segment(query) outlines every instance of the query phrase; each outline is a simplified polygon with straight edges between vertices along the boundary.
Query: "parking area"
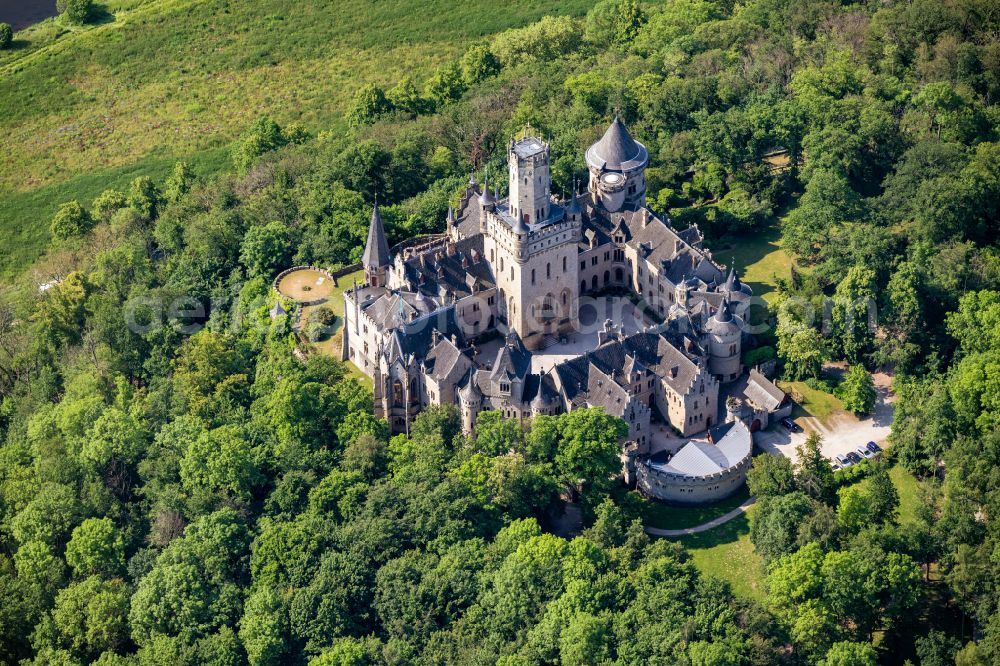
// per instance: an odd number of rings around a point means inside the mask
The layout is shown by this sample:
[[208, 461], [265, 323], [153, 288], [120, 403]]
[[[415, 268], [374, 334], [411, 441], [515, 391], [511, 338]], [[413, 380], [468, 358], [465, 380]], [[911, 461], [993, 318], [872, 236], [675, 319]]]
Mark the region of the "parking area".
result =
[[850, 413], [840, 412], [832, 415], [824, 421], [814, 417], [799, 417], [795, 422], [802, 427], [802, 432], [792, 433], [779, 424], [774, 424], [766, 430], [755, 433], [754, 438], [755, 444], [764, 451], [784, 455], [796, 462], [795, 448], [804, 442], [810, 432], [818, 432], [823, 440], [822, 450], [824, 455], [831, 460], [865, 445], [870, 440], [882, 446], [889, 434], [893, 418], [895, 397], [889, 391], [891, 379], [883, 375], [875, 375], [878, 398], [872, 416], [860, 419]]

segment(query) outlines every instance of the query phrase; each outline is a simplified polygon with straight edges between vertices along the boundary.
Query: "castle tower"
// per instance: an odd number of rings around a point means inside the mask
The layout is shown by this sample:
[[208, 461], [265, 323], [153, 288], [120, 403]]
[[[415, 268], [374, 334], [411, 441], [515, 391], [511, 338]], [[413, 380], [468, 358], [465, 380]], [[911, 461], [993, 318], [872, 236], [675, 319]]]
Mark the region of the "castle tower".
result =
[[376, 201], [373, 209], [366, 246], [362, 259], [362, 263], [365, 273], [366, 282], [369, 286], [378, 287], [386, 287], [386, 278], [388, 269], [391, 264], [391, 257], [379, 208]]
[[526, 137], [511, 142], [508, 152], [509, 178], [509, 195], [510, 213], [513, 218], [528, 224], [536, 224], [548, 219], [550, 212], [550, 197], [551, 181], [549, 163], [550, 150], [548, 144], [535, 137]]
[[476, 420], [482, 405], [482, 395], [477, 386], [474, 377], [473, 370], [470, 368], [465, 385], [458, 391], [463, 431], [467, 436], [473, 434]]
[[725, 383], [735, 380], [742, 372], [740, 357], [742, 332], [739, 319], [732, 314], [729, 300], [727, 296], [717, 311], [707, 322], [705, 328], [709, 335], [709, 371], [714, 375], [718, 376], [721, 382]]
[[648, 152], [644, 145], [634, 140], [618, 117], [616, 117], [601, 139], [590, 147], [586, 153], [586, 160], [590, 174], [589, 188], [594, 204], [600, 204], [608, 212], [615, 212], [625, 209], [635, 209], [645, 205], [646, 186], [644, 172], [649, 160]]

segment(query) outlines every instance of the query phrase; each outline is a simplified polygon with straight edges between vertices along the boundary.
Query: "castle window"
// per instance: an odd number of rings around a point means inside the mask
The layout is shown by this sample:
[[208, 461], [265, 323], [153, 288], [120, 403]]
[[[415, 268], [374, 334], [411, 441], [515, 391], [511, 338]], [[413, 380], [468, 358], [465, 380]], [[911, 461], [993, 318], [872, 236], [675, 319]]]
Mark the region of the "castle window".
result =
[[531, 283], [533, 286], [536, 282], [536, 280], [535, 269], [531, 269]]
[[586, 262], [585, 261], [581, 261], [580, 264], [580, 270], [585, 270], [586, 266]]
[[546, 278], [549, 279], [551, 278], [551, 264], [547, 262], [546, 267]]
[[369, 352], [369, 346], [367, 341], [365, 342], [364, 343], [364, 353], [367, 355]]
[[564, 273], [567, 269], [567, 258], [564, 256], [562, 259], [562, 269]]
[[591, 260], [591, 264], [592, 266], [596, 266], [598, 262], [598, 258], [595, 254], [595, 256], [593, 256]]
[[512, 265], [510, 268], [510, 280], [513, 281], [514, 279], [514, 269]]
[[610, 259], [610, 252], [606, 251], [604, 254], [604, 260], [607, 261]]

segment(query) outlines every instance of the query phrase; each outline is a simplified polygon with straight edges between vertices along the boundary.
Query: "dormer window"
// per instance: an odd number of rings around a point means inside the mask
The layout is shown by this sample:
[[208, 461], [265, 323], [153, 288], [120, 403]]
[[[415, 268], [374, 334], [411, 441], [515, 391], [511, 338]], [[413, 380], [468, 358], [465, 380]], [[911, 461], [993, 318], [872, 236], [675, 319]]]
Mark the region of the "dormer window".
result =
[[505, 382], [501, 382], [503, 383], [500, 383], [500, 391], [503, 393], [509, 393], [510, 391], [510, 384]]

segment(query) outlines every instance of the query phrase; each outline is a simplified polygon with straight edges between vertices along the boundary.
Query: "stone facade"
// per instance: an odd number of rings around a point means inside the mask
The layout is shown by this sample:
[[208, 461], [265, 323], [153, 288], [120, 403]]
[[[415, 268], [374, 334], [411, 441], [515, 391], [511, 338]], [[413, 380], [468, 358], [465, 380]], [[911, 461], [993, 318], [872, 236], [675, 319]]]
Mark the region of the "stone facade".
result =
[[[430, 404], [456, 404], [461, 410], [464, 430], [472, 433], [478, 413], [487, 409], [501, 410], [510, 419], [557, 413], [597, 405], [629, 422], [629, 440], [641, 456], [649, 451], [652, 423], [667, 422], [682, 435], [691, 436], [719, 425], [719, 387], [741, 376], [742, 321], [738, 313], [752, 294], [731, 268], [727, 275], [706, 250], [698, 227], [676, 228], [645, 206], [647, 151], [617, 119], [585, 155], [590, 175], [587, 192], [559, 200], [550, 194], [550, 148], [543, 140], [526, 135], [508, 145], [508, 197], [499, 198], [487, 182], [470, 181], [455, 210], [448, 210], [446, 236], [390, 256], [378, 207], [373, 212], [364, 258], [365, 282], [345, 291], [344, 357], [374, 379], [376, 414], [387, 420], [393, 432], [406, 432], [418, 412]], [[652, 317], [635, 333], [626, 336], [615, 322], [606, 321], [594, 349], [539, 372], [531, 372], [532, 356], [581, 330], [580, 301], [612, 287], [632, 292]]]

